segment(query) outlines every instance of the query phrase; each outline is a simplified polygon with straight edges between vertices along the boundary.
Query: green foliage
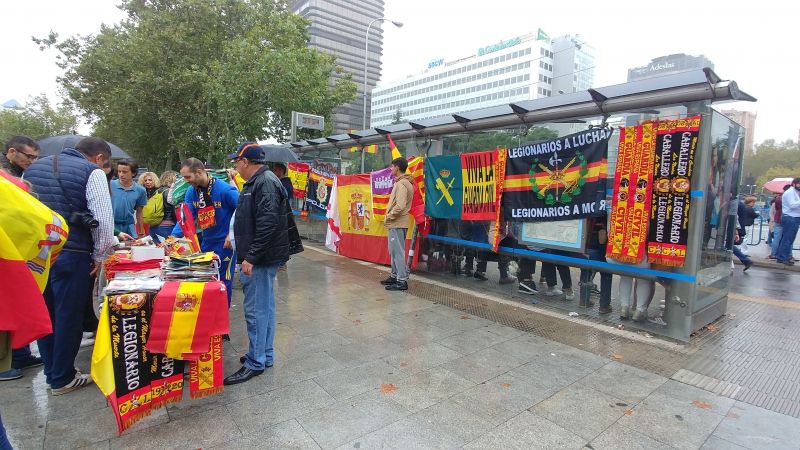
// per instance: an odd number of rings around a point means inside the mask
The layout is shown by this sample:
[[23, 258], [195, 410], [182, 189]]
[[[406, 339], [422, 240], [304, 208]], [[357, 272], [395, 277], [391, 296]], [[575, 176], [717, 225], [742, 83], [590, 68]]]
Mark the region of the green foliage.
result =
[[405, 122], [403, 118], [403, 113], [399, 106], [395, 112], [393, 119], [391, 123], [394, 124], [400, 124]]
[[15, 135], [26, 135], [37, 140], [45, 137], [71, 133], [75, 130], [78, 120], [68, 105], [64, 104], [53, 107], [45, 94], [30, 99], [25, 108], [17, 110], [0, 110], [0, 142], [4, 143], [11, 137]]
[[97, 35], [72, 37], [60, 42], [55, 34], [36, 40], [43, 48], [53, 46], [59, 51], [58, 63], [66, 72], [60, 80], [70, 98], [96, 123], [95, 132], [118, 144], [152, 167], [159, 165], [170, 168], [178, 159], [193, 156], [218, 163], [242, 141], [275, 138], [281, 141], [289, 138], [291, 110], [323, 115], [329, 124], [334, 107], [355, 99], [356, 87], [348, 75], [331, 84], [331, 74], [342, 69], [336, 67], [334, 57], [308, 48], [307, 20], [290, 12], [287, 0], [124, 0], [121, 6], [128, 18], [112, 27], [103, 27]]
[[746, 151], [744, 155], [743, 170], [744, 177], [753, 176], [756, 180], [756, 184], [761, 185], [770, 180], [777, 177], [795, 177], [800, 176], [800, 146], [792, 140], [779, 143], [774, 140], [767, 140], [756, 146], [755, 152], [751, 151]]
[[451, 154], [457, 154], [471, 152], [492, 150], [499, 147], [511, 148], [526, 143], [536, 142], [558, 138], [557, 132], [544, 127], [535, 127], [528, 129], [526, 133], [520, 133], [519, 130], [496, 130], [488, 132], [481, 132], [452, 136], [445, 136], [444, 143], [445, 152]]

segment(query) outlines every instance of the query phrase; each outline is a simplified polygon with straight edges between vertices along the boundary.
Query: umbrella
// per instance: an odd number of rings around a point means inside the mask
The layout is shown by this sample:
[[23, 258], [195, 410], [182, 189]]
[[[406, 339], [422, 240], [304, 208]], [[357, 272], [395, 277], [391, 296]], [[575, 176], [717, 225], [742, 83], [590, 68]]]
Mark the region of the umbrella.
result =
[[271, 162], [282, 162], [286, 163], [291, 162], [298, 162], [299, 160], [298, 156], [288, 147], [279, 145], [261, 145], [262, 148], [265, 154], [265, 160]]
[[[64, 148], [73, 148], [78, 142], [87, 136], [68, 134], [66, 135], [61, 135], [44, 138], [38, 141], [40, 148], [40, 156], [43, 157], [59, 154]], [[114, 144], [108, 142], [111, 149], [111, 159], [122, 159], [131, 158], [131, 156]]]
[[786, 184], [790, 185], [793, 179], [791, 178], [775, 178], [765, 183], [764, 188], [769, 191], [776, 193], [782, 193], [784, 192], [783, 188]]

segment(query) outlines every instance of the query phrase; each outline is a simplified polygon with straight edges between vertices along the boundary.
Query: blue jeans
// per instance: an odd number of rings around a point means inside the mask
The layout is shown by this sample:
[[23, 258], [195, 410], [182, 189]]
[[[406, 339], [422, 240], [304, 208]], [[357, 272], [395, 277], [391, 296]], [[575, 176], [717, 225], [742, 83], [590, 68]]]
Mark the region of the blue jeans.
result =
[[792, 256], [792, 247], [798, 232], [798, 228], [800, 225], [800, 217], [789, 216], [784, 214], [781, 220], [782, 231], [777, 253], [775, 258], [780, 262], [788, 262]]
[[53, 333], [38, 340], [38, 346], [43, 362], [46, 381], [54, 389], [63, 387], [72, 381], [75, 376], [74, 362], [79, 349], [82, 336], [86, 304], [90, 299], [88, 295], [89, 290], [91, 258], [88, 253], [83, 253], [63, 250], [51, 268], [47, 285], [43, 294], [53, 326]]
[[230, 308], [232, 297], [232, 285], [236, 264], [235, 254], [233, 250], [224, 248], [224, 241], [214, 241], [204, 240], [201, 244], [201, 250], [205, 252], [214, 252], [220, 257], [219, 279], [223, 281], [226, 287], [228, 305]]
[[745, 265], [749, 265], [753, 263], [750, 257], [741, 252], [740, 248], [738, 245], [734, 245], [733, 248], [733, 254], [739, 259], [741, 263]]
[[782, 225], [778, 223], [774, 224], [773, 236], [771, 244], [771, 257], [777, 257], [778, 245], [779, 245], [782, 233]]
[[10, 443], [7, 437], [5, 429], [2, 422], [2, 418], [0, 416], [0, 450], [13, 450], [13, 448]]
[[[612, 282], [612, 273], [600, 272], [600, 293], [599, 307], [604, 308], [610, 307]], [[587, 255], [590, 260], [606, 262], [605, 254], [606, 252], [605, 248], [587, 248]], [[581, 269], [580, 273], [581, 283], [587, 283], [591, 282], [592, 270], [588, 269]]]
[[156, 244], [162, 242], [156, 236], [160, 236], [166, 239], [167, 237], [171, 235], [173, 230], [174, 226], [156, 226], [150, 228], [150, 235], [153, 239]]
[[249, 348], [245, 358], [244, 367], [254, 370], [263, 370], [268, 366], [272, 365], [274, 356], [273, 343], [276, 325], [275, 308], [274, 283], [280, 264], [265, 266], [254, 266], [250, 276], [240, 272], [240, 279], [244, 293], [244, 312], [249, 342]]

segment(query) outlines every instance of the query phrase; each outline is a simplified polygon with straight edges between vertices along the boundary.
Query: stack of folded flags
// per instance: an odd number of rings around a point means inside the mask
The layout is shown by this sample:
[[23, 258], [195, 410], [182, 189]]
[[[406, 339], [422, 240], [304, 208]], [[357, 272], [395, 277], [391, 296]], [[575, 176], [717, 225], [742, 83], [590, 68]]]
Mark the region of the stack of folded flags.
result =
[[220, 261], [218, 256], [212, 252], [206, 252], [186, 255], [171, 254], [168, 262], [162, 267], [163, 273], [163, 277], [165, 281], [195, 281], [200, 282], [215, 281], [219, 279], [219, 273]]

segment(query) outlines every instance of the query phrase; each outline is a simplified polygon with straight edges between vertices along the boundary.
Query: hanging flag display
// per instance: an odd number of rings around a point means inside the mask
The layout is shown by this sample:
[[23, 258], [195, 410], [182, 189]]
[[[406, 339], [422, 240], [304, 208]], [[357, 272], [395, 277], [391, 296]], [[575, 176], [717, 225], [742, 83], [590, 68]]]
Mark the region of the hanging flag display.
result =
[[385, 215], [394, 181], [392, 174], [391, 168], [381, 169], [370, 173], [371, 198], [371, 205], [374, 219], [383, 222]]
[[607, 245], [606, 256], [617, 261], [632, 264], [639, 264], [644, 258], [648, 231], [649, 217], [652, 195], [653, 164], [656, 133], [654, 122], [648, 122], [641, 125], [621, 128], [617, 162], [612, 199], [612, 206]]
[[601, 215], [605, 209], [608, 141], [613, 131], [609, 127], [588, 130], [547, 141], [529, 144], [507, 150], [505, 177], [503, 184], [503, 205], [506, 219], [517, 221], [546, 221], [567, 220]]
[[[370, 206], [371, 186], [369, 173], [356, 175], [339, 175], [336, 179], [337, 186], [336, 197], [339, 214], [338, 233], [339, 240], [337, 244], [339, 254], [349, 257], [382, 264], [390, 264], [387, 241], [388, 232], [382, 221], [375, 220]], [[411, 237], [413, 227], [409, 227], [407, 239]]]
[[425, 158], [425, 178], [430, 181], [425, 185], [425, 196], [428, 200], [425, 204], [425, 214], [431, 217], [447, 219], [460, 219], [462, 212], [462, 197], [463, 193], [462, 178], [462, 159], [458, 156], [437, 156]]
[[325, 244], [327, 248], [339, 254], [338, 248], [341, 238], [340, 223], [340, 219], [338, 207], [338, 176], [334, 180], [331, 196], [326, 213], [326, 217], [328, 225], [326, 232], [326, 240]]
[[334, 174], [316, 167], [312, 167], [309, 176], [305, 193], [304, 192], [306, 207], [311, 206], [323, 211], [327, 210], [327, 205], [329, 201], [330, 194], [333, 183]]
[[659, 121], [657, 126], [655, 151], [653, 163], [654, 173], [653, 204], [650, 214], [647, 248], [648, 262], [673, 267], [683, 267], [685, 260], [688, 237], [691, 179], [693, 171], [694, 157], [698, 142], [701, 117], [696, 116], [683, 119]]
[[387, 138], [390, 147], [392, 160], [402, 157], [401, 153], [395, 144], [390, 134], [387, 134]]
[[310, 164], [299, 162], [290, 162], [288, 165], [287, 176], [290, 178], [294, 193], [294, 197], [299, 198], [304, 198], [309, 177], [309, 173], [311, 168]]
[[424, 201], [425, 193], [424, 158], [420, 156], [416, 156], [408, 160], [408, 167], [406, 172], [411, 175], [417, 188], [422, 196], [422, 201]]
[[176, 213], [179, 225], [185, 237], [189, 242], [192, 251], [196, 253], [200, 251], [200, 247], [195, 225], [194, 217], [188, 205], [184, 202], [177, 208]]
[[499, 150], [460, 154], [460, 160], [463, 188], [461, 220], [496, 220], [500, 205], [501, 197], [503, 190], [503, 182], [506, 165], [506, 154], [504, 148], [501, 155]]

